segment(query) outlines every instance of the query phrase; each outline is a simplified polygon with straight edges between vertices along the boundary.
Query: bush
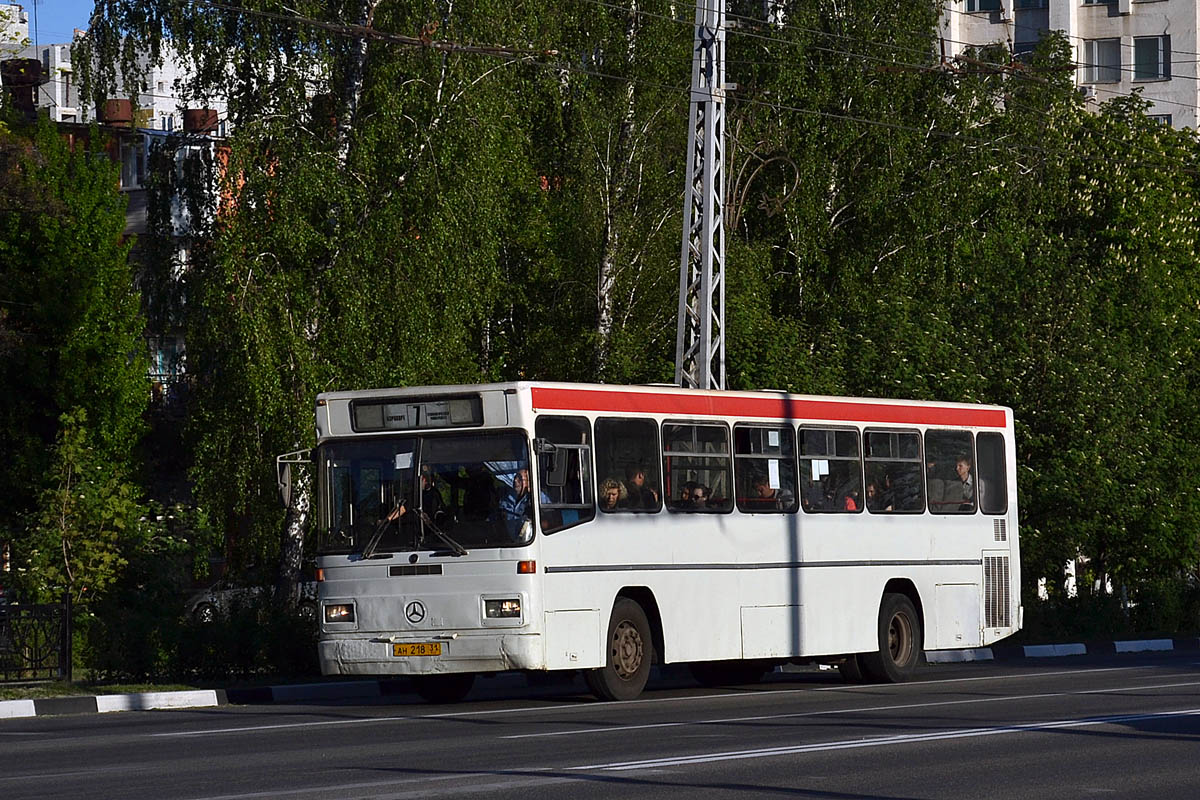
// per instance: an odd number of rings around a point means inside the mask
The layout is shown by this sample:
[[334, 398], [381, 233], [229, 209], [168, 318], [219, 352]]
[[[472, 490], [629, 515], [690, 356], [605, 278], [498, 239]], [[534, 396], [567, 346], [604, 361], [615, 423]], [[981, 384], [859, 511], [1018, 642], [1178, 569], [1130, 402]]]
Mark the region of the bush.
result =
[[1129, 592], [1127, 601], [1117, 595], [1083, 594], [1073, 598], [1053, 598], [1025, 603], [1024, 628], [1016, 641], [1041, 642], [1083, 641], [1197, 633], [1200, 629], [1200, 588], [1195, 583], [1180, 579], [1150, 582]]
[[295, 677], [320, 675], [317, 657], [317, 627], [314, 619], [282, 606], [266, 593], [233, 606], [227, 614], [219, 615], [209, 623], [191, 620], [181, 623], [181, 636], [178, 650], [180, 677], [192, 680], [241, 680], [262, 677]]

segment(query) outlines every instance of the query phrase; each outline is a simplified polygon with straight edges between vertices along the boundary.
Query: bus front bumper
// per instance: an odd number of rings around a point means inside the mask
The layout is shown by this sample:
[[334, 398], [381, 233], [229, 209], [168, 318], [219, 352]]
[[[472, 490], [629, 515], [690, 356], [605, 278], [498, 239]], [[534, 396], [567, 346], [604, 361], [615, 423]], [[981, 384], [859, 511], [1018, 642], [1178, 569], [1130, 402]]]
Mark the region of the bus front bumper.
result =
[[486, 632], [448, 636], [403, 637], [327, 636], [317, 644], [322, 675], [426, 675], [430, 674], [491, 672], [545, 668], [541, 638], [538, 634]]

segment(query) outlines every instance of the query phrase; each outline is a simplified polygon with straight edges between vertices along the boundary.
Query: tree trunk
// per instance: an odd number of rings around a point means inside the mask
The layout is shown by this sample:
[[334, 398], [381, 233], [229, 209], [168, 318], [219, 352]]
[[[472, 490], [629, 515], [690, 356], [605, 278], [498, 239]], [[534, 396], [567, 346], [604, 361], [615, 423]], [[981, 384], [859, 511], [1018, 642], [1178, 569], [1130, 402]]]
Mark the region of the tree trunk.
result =
[[[337, 147], [337, 156], [340, 166], [345, 167], [348, 161], [350, 146], [350, 138], [354, 128], [356, 116], [363, 85], [365, 68], [368, 50], [368, 40], [363, 36], [355, 41], [349, 54], [344, 76], [342, 91], [344, 112], [338, 116], [336, 129]], [[359, 10], [358, 24], [363, 27], [372, 27], [375, 9], [381, 0], [362, 0]]]
[[[603, 379], [609, 359], [613, 324], [613, 294], [618, 268], [620, 237], [618, 213], [623, 204], [627, 188], [629, 168], [625, 161], [629, 150], [635, 111], [633, 80], [628, 80], [625, 89], [625, 102], [615, 148], [610, 154], [607, 169], [609, 176], [606, 187], [605, 220], [602, 236], [602, 250], [598, 273], [597, 292], [597, 341], [596, 356], [597, 378]], [[636, 48], [638, 8], [637, 0], [631, 0], [626, 23], [626, 65], [629, 76], [633, 74]]]
[[300, 588], [299, 581], [303, 558], [303, 541], [305, 528], [311, 508], [311, 476], [309, 470], [296, 470], [293, 487], [292, 501], [287, 510], [281, 547], [276, 597], [289, 608], [295, 608], [300, 598]]

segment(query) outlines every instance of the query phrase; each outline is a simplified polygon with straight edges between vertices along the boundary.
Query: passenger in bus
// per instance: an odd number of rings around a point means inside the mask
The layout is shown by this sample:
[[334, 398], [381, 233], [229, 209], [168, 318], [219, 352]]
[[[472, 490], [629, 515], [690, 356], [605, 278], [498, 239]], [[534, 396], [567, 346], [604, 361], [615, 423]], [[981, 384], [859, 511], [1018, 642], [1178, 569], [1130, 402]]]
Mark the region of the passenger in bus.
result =
[[627, 494], [624, 507], [633, 510], [652, 510], [658, 508], [659, 500], [657, 492], [651, 487], [646, 485], [646, 470], [640, 466], [627, 467], [626, 474], [625, 488]]
[[692, 498], [692, 494], [698, 484], [694, 481], [686, 481], [681, 488], [679, 500], [671, 504], [672, 510], [690, 510], [695, 507]]
[[974, 477], [972, 473], [972, 461], [967, 455], [957, 457], [955, 468], [957, 479], [945, 482], [944, 497], [947, 503], [957, 502], [959, 511], [970, 511], [974, 509], [975, 494]]
[[702, 510], [708, 507], [708, 503], [711, 498], [710, 490], [704, 484], [696, 484], [691, 493], [690, 498], [692, 504], [691, 508], [694, 510]]
[[794, 502], [794, 495], [786, 489], [771, 486], [768, 476], [764, 474], [755, 476], [751, 483], [752, 493], [744, 505], [749, 510], [783, 510], [790, 509]]
[[616, 479], [610, 477], [601, 483], [599, 493], [600, 505], [601, 511], [611, 512], [616, 511], [622, 504], [625, 494], [625, 488], [622, 482]]
[[866, 491], [866, 506], [868, 510], [875, 512], [892, 511], [893, 509], [887, 496], [876, 481], [872, 481], [867, 484]]

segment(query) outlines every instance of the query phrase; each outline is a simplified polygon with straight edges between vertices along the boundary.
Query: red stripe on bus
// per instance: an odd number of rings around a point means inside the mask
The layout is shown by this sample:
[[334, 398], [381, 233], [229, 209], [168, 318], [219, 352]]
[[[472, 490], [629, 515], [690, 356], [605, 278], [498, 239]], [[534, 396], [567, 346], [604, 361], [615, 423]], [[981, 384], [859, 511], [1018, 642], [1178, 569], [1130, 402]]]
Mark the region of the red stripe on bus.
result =
[[782, 397], [746, 397], [709, 394], [677, 394], [605, 390], [532, 387], [532, 404], [535, 410], [581, 411], [746, 418], [781, 420], [855, 421], [878, 423], [924, 425], [944, 425], [1005, 428], [1007, 423], [1005, 413], [1002, 409], [919, 405], [880, 404], [840, 400], [822, 400]]

